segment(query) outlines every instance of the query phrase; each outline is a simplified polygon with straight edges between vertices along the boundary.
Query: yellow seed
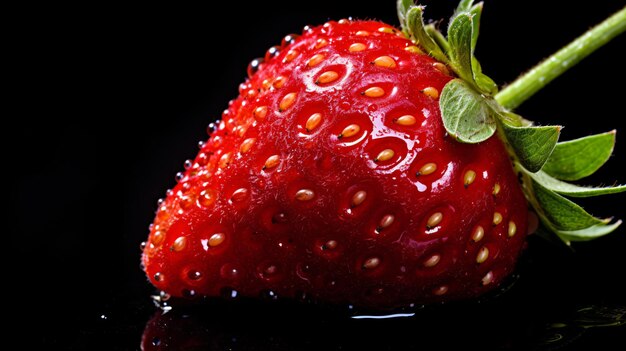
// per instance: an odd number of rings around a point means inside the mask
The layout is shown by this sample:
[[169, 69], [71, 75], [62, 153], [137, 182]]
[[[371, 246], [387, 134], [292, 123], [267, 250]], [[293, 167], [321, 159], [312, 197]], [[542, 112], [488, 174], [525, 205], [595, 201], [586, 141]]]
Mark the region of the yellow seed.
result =
[[263, 169], [270, 169], [275, 167], [279, 164], [280, 160], [280, 157], [277, 155], [273, 155], [269, 157], [268, 158], [263, 167]]
[[394, 68], [396, 67], [396, 63], [394, 59], [388, 56], [381, 56], [377, 58], [372, 63], [376, 65], [376, 66], [388, 68]]
[[443, 295], [448, 292], [448, 287], [444, 285], [441, 286], [433, 290], [433, 294], [439, 296]]
[[472, 240], [475, 242], [481, 241], [484, 236], [484, 228], [480, 225], [476, 227], [472, 235]]
[[295, 198], [300, 201], [308, 201], [313, 199], [315, 195], [313, 191], [309, 189], [301, 189], [296, 192]]
[[377, 98], [383, 96], [385, 93], [383, 89], [379, 87], [370, 87], [361, 94], [364, 95], [368, 97]]
[[243, 153], [247, 153], [251, 148], [255, 142], [256, 140], [256, 138], [248, 138], [243, 141], [240, 147], [240, 152]]
[[436, 171], [437, 167], [438, 166], [434, 163], [427, 163], [421, 167], [418, 173], [418, 175], [427, 175], [431, 174]]
[[286, 55], [282, 62], [286, 63], [291, 62], [294, 58], [298, 56], [298, 51], [294, 50], [290, 50]]
[[474, 181], [476, 177], [476, 172], [472, 170], [468, 170], [464, 175], [464, 186], [467, 187], [474, 182]]
[[434, 63], [433, 64], [434, 68], [435, 68], [441, 72], [442, 73], [446, 75], [450, 75], [450, 73], [446, 65], [442, 63], [438, 62]]
[[439, 97], [439, 93], [437, 89], [433, 87], [427, 87], [422, 90], [423, 93], [428, 96], [434, 99], [438, 98]]
[[382, 162], [387, 161], [393, 158], [395, 154], [395, 152], [391, 149], [385, 149], [378, 154], [374, 160], [374, 162]]
[[186, 238], [184, 237], [178, 237], [174, 242], [171, 248], [172, 251], [180, 252], [181, 251], [185, 248], [186, 244]]
[[494, 187], [493, 188], [492, 194], [495, 196], [498, 195], [501, 189], [501, 188], [499, 184], [500, 183], [495, 183]]
[[441, 256], [436, 254], [434, 255], [433, 255], [427, 260], [423, 263], [424, 266], [428, 268], [434, 267], [435, 266], [440, 262]]
[[357, 192], [353, 195], [351, 204], [354, 207], [358, 206], [364, 202], [367, 196], [367, 193], [364, 191], [362, 190]]
[[443, 218], [443, 214], [440, 212], [436, 212], [432, 214], [427, 221], [427, 228], [432, 228], [436, 226], [441, 222]]
[[151, 243], [157, 246], [161, 244], [165, 238], [165, 233], [161, 231], [158, 230], [154, 232], [152, 238]]
[[380, 259], [376, 257], [374, 257], [366, 259], [362, 266], [363, 269], [373, 269], [379, 266], [380, 262]]
[[283, 86], [285, 85], [286, 79], [284, 76], [278, 76], [274, 81], [272, 84], [272, 85], [275, 89], [279, 89]]
[[409, 46], [405, 48], [405, 51], [415, 54], [424, 54], [423, 51], [416, 46]]
[[274, 265], [269, 265], [264, 271], [265, 274], [268, 275], [272, 275], [276, 273], [277, 271], [277, 267]]
[[318, 126], [321, 121], [322, 117], [321, 113], [313, 113], [307, 120], [305, 126], [305, 130], [306, 128], [307, 132], [311, 132], [313, 130]]
[[338, 79], [339, 78], [339, 74], [337, 72], [333, 71], [329, 71], [322, 73], [318, 78], [315, 84], [324, 84], [332, 82]]
[[370, 32], [362, 30], [360, 30], [355, 33], [358, 36], [369, 36], [370, 34]]
[[493, 273], [494, 272], [490, 271], [482, 278], [482, 283], [483, 285], [487, 285], [491, 283], [492, 282], [494, 277], [493, 278]]
[[328, 44], [327, 40], [321, 38], [317, 40], [315, 45], [315, 49], [318, 49], [327, 46]]
[[213, 191], [209, 189], [204, 189], [200, 194], [200, 196], [198, 200], [200, 204], [204, 207], [208, 207], [212, 205], [215, 201], [216, 200], [216, 196], [214, 192]]
[[484, 263], [487, 259], [489, 255], [489, 251], [487, 247], [485, 246], [483, 246], [479, 251], [476, 258], [476, 262], [479, 264]]
[[508, 235], [509, 237], [513, 237], [516, 233], [517, 229], [515, 222], [511, 221], [509, 221], [508, 231]]
[[208, 241], [208, 245], [211, 247], [215, 247], [218, 246], [223, 243], [225, 239], [225, 235], [222, 233], [215, 233], [210, 237]]
[[307, 64], [309, 67], [313, 67], [317, 65], [323, 61], [325, 57], [324, 56], [323, 54], [316, 54], [310, 58]]
[[392, 225], [395, 219], [395, 216], [391, 214], [388, 214], [383, 217], [379, 223], [379, 227], [382, 229], [386, 228]]
[[388, 33], [393, 34], [395, 32], [393, 28], [389, 27], [380, 27], [379, 29], [378, 27], [378, 32], [384, 33]]
[[270, 88], [271, 86], [271, 80], [269, 79], [264, 79], [262, 82], [262, 86], [263, 90], [266, 90]]
[[327, 250], [325, 249], [329, 249], [331, 250], [335, 249], [338, 245], [337, 241], [333, 240], [328, 240], [322, 247], [322, 249]]
[[359, 132], [360, 130], [360, 126], [356, 124], [351, 124], [344, 128], [342, 132], [339, 134], [338, 138], [348, 138], [353, 136]]
[[218, 163], [218, 167], [224, 169], [222, 168], [226, 168], [229, 164], [231, 159], [231, 153], [224, 153], [220, 158], [220, 159]]
[[279, 104], [279, 111], [282, 112], [286, 110], [293, 105], [297, 97], [297, 93], [293, 92], [288, 94], [283, 97]]
[[349, 50], [351, 52], [358, 52], [362, 51], [366, 49], [366, 45], [362, 43], [354, 43], [350, 45]]
[[493, 216], [493, 225], [497, 225], [501, 223], [503, 219], [502, 215], [498, 212], [495, 212]]
[[416, 119], [414, 116], [410, 115], [404, 115], [396, 119], [394, 119], [394, 123], [404, 126], [410, 126], [415, 124], [416, 123]]
[[259, 106], [254, 110], [253, 114], [256, 120], [260, 121], [264, 120], [267, 114], [268, 110], [267, 106]]

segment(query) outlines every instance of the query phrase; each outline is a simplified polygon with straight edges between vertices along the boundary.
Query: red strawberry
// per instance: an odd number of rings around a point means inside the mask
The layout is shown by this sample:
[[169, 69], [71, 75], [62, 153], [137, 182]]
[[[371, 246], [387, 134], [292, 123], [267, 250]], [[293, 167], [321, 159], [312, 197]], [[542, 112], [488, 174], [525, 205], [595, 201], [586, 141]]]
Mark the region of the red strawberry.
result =
[[[515, 154], [518, 146], [510, 136], [511, 155], [496, 135], [477, 143], [461, 143], [463, 134], [448, 135], [449, 126], [443, 124], [439, 99], [443, 89], [456, 75], [465, 79], [465, 72], [454, 61], [436, 60], [427, 55], [399, 30], [381, 22], [341, 20], [285, 37], [281, 46], [269, 49], [264, 59], [254, 60], [248, 69], [249, 79], [240, 86], [240, 95], [229, 106], [194, 160], [186, 162], [186, 171], [177, 175], [178, 183], [159, 206], [143, 255], [143, 265], [152, 285], [174, 296], [280, 296], [379, 308], [476, 297], [494, 288], [513, 270], [527, 236], [527, 204], [512, 163], [526, 158]], [[531, 176], [522, 176], [531, 204], [543, 203], [539, 195], [534, 196]], [[477, 81], [471, 85], [488, 96], [489, 81]], [[548, 229], [551, 225], [549, 210], [537, 210]]]

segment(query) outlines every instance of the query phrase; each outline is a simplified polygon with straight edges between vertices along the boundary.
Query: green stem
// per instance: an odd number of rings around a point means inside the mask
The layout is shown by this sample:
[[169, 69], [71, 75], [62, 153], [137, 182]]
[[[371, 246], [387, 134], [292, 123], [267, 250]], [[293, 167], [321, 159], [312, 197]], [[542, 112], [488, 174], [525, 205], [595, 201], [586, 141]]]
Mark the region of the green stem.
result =
[[513, 109], [518, 106], [537, 92], [554, 79], [575, 65], [584, 58], [626, 30], [626, 7], [619, 11], [581, 36], [523, 75], [499, 92], [495, 97], [499, 104], [508, 109]]

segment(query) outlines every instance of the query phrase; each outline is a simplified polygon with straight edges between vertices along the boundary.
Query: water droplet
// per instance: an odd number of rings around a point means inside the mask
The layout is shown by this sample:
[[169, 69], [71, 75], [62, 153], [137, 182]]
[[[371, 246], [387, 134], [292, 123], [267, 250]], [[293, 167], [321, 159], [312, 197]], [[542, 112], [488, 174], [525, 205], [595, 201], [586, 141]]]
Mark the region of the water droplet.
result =
[[[287, 34], [282, 40], [281, 44], [284, 48], [285, 47], [294, 43], [299, 37], [299, 35], [295, 34]], [[305, 26], [304, 29], [305, 33], [306, 32], [312, 28], [308, 26]]]
[[260, 297], [264, 299], [275, 301], [278, 300], [278, 296], [274, 291], [270, 290], [265, 290], [260, 293]]
[[184, 173], [180, 172], [179, 172], [177, 174], [176, 172], [175, 178], [177, 182], [179, 182], [183, 180], [184, 178]]
[[263, 58], [254, 58], [249, 64], [247, 70], [248, 76], [251, 78], [259, 69], [261, 65], [264, 61]]
[[223, 298], [230, 299], [235, 299], [237, 298], [239, 294], [238, 291], [230, 287], [225, 287], [220, 290], [220, 294]]
[[236, 279], [239, 275], [240, 273], [236, 266], [232, 264], [226, 263], [220, 269], [220, 274], [222, 278], [229, 279]]
[[184, 164], [184, 168], [187, 169], [191, 168], [193, 164], [191, 160], [189, 160], [189, 159], [185, 161]]
[[194, 270], [190, 270], [187, 275], [189, 279], [194, 280], [198, 280], [202, 278], [202, 273], [198, 271]]
[[195, 297], [196, 293], [196, 291], [192, 289], [183, 289], [182, 292], [183, 296], [189, 298]]
[[198, 141], [198, 143], [197, 144], [199, 149], [202, 149], [204, 147], [205, 143], [205, 141]]
[[266, 53], [265, 56], [264, 60], [267, 61], [279, 55], [280, 53], [280, 47], [278, 46], [273, 46], [269, 48]]
[[154, 337], [151, 342], [152, 344], [152, 346], [160, 346], [161, 342], [161, 341], [158, 337]]

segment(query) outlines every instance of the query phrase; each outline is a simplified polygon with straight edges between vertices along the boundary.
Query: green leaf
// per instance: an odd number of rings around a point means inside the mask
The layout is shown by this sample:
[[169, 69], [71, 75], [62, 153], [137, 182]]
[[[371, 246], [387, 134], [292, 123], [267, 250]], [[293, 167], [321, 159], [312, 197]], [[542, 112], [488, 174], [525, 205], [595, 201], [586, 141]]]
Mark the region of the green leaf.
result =
[[550, 226], [557, 231], [573, 231], [580, 230], [597, 225], [606, 224], [608, 221], [594, 217], [585, 211], [582, 207], [546, 188], [533, 179], [532, 182], [532, 188], [534, 191], [534, 196], [541, 208], [535, 208], [543, 218], [548, 221]]
[[563, 240], [567, 242], [570, 241], [587, 241], [595, 239], [608, 234], [612, 232], [622, 224], [621, 219], [612, 224], [601, 224], [588, 227], [583, 229], [572, 231], [557, 231], [557, 235]]
[[406, 34], [408, 34], [408, 31], [406, 21], [406, 16], [411, 6], [415, 6], [413, 0], [398, 0], [397, 3], [397, 10], [399, 21], [401, 25], [402, 29], [405, 33]]
[[412, 6], [409, 10], [406, 16], [406, 20], [409, 33], [413, 40], [417, 42], [429, 55], [442, 62], [447, 63], [449, 62], [448, 58], [430, 35], [426, 32], [423, 20], [423, 6]]
[[492, 79], [486, 75], [482, 73], [482, 68], [478, 60], [474, 57], [472, 57], [472, 69], [474, 80], [476, 84], [481, 90], [486, 93], [493, 96], [498, 92], [498, 87], [496, 83]]
[[475, 85], [476, 89], [489, 95], [494, 95], [497, 91], [497, 86], [493, 80], [484, 74], [478, 60], [474, 57], [474, 53], [479, 31], [480, 16], [482, 8], [482, 2], [471, 8], [471, 12], [459, 13], [452, 21], [448, 29], [448, 41], [449, 45], [448, 54], [453, 68], [460, 77]]
[[543, 170], [554, 177], [559, 179], [572, 181], [581, 179], [592, 174], [602, 166], [608, 159], [611, 156], [615, 142], [615, 130], [606, 133], [598, 134], [574, 140], [558, 143], [554, 151], [544, 166]]
[[471, 15], [467, 13], [463, 13], [455, 17], [448, 29], [448, 37], [447, 37], [450, 47], [448, 54], [457, 74], [462, 78], [469, 82], [473, 83], [472, 56], [473, 58], [472, 43], [472, 22]]
[[473, 3], [474, 0], [461, 0], [458, 5], [453, 15], [450, 20], [451, 21], [459, 15], [459, 14], [469, 12], [472, 7]]
[[475, 50], [479, 33], [481, 15], [482, 13], [483, 5], [482, 1], [472, 7], [469, 11], [471, 17], [472, 29], [472, 38], [471, 43], [472, 55], [475, 51]]
[[519, 127], [513, 127], [506, 124], [502, 123], [503, 130], [510, 144], [513, 148], [520, 162], [525, 168], [531, 172], [536, 172], [540, 170], [553, 151], [558, 140], [561, 126]]
[[541, 170], [536, 173], [528, 173], [533, 179], [541, 184], [548, 189], [563, 195], [573, 197], [591, 197], [600, 195], [620, 193], [626, 191], [626, 185], [622, 185], [607, 187], [585, 187], [576, 185], [561, 181], [552, 177], [543, 171]]
[[497, 115], [498, 119], [503, 123], [510, 127], [528, 127], [533, 125], [532, 121], [526, 120], [521, 116], [517, 114], [513, 113], [509, 111], [502, 111], [498, 109], [497, 102], [494, 105], [494, 110], [499, 111]]
[[454, 79], [447, 83], [441, 94], [440, 101], [440, 107], [444, 126], [449, 134], [459, 141], [467, 143], [477, 143], [485, 140], [492, 136], [495, 132], [497, 123], [493, 116], [494, 112], [485, 99], [464, 81], [460, 79]]
[[449, 44], [443, 34], [432, 24], [429, 24], [425, 26], [426, 33], [427, 32], [428, 33], [442, 50], [442, 51], [446, 53], [449, 52], [450, 48]]
[[482, 68], [478, 60], [474, 57], [480, 28], [480, 21], [483, 7], [483, 3], [481, 2], [472, 7], [469, 11], [471, 16], [472, 24], [472, 40], [471, 44], [472, 54], [472, 68], [473, 78], [478, 87], [484, 92], [494, 96], [498, 91], [498, 86], [493, 80], [482, 72]]

